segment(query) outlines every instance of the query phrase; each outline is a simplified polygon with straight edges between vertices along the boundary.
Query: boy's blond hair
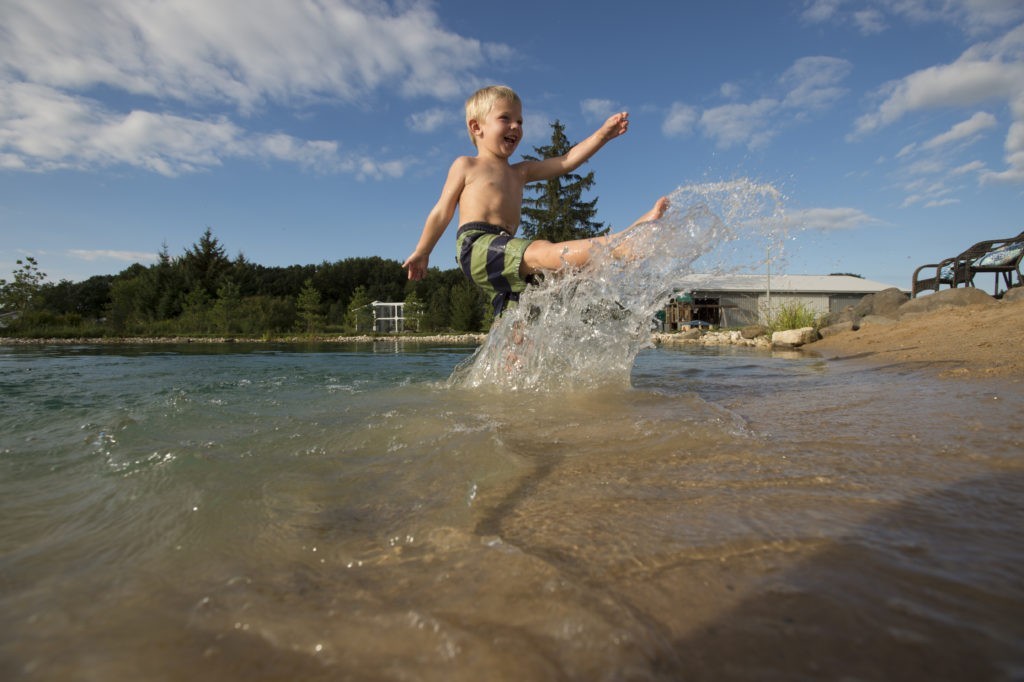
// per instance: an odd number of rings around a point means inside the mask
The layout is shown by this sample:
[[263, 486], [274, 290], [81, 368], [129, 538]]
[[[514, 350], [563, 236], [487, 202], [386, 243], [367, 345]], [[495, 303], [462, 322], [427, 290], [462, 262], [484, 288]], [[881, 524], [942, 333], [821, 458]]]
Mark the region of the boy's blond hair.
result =
[[469, 126], [470, 120], [476, 120], [480, 123], [487, 115], [497, 100], [506, 100], [513, 103], [521, 103], [519, 96], [510, 87], [499, 85], [492, 85], [480, 89], [468, 98], [465, 105], [466, 125], [472, 143], [476, 146], [477, 142]]

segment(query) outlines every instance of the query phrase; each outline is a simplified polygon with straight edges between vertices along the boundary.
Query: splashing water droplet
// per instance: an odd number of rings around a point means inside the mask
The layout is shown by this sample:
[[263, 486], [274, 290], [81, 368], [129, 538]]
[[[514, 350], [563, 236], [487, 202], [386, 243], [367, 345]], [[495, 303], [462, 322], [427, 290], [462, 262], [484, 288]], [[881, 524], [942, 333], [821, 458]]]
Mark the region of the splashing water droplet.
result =
[[485, 343], [472, 358], [456, 369], [449, 382], [452, 386], [480, 387], [489, 386], [506, 390], [567, 390], [614, 384], [627, 386], [635, 356], [650, 343], [653, 318], [686, 276], [698, 271], [709, 273], [738, 272], [761, 265], [770, 247], [773, 263], [780, 259], [785, 227], [781, 195], [774, 187], [746, 180], [683, 186], [670, 195], [670, 207], [661, 219], [637, 225], [609, 246], [595, 246], [589, 263], [584, 269], [549, 275], [542, 284], [524, 292], [518, 305], [504, 314], [493, 326]]

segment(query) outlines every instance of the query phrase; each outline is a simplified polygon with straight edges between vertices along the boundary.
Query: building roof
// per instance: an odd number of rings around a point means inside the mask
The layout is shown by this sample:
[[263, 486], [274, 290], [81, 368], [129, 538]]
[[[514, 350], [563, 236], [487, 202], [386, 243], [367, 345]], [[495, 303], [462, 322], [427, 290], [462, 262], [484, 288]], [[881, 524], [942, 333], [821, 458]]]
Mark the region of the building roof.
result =
[[[864, 279], [848, 275], [771, 275], [770, 280], [770, 288], [771, 292], [790, 293], [865, 294], [874, 293], [895, 286], [890, 284]], [[737, 292], [764, 292], [769, 289], [769, 278], [767, 274], [744, 275], [722, 275], [695, 274], [684, 277], [679, 283], [679, 289], [705, 292], [710, 291]]]

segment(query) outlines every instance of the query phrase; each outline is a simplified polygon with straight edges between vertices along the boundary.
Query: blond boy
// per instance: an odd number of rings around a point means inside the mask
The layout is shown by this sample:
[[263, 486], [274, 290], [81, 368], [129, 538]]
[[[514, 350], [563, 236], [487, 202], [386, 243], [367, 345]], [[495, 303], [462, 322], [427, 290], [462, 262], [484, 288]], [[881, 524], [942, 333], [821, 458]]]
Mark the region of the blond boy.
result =
[[[566, 266], [581, 267], [588, 264], [594, 244], [607, 244], [625, 231], [608, 236], [554, 243], [549, 241], [514, 238], [519, 225], [524, 186], [529, 183], [551, 179], [574, 171], [609, 141], [625, 133], [629, 124], [627, 112], [614, 114], [594, 133], [561, 156], [540, 160], [509, 161], [523, 137], [522, 103], [517, 94], [506, 86], [489, 86], [476, 92], [466, 101], [466, 122], [470, 138], [477, 150], [476, 157], [462, 156], [453, 162], [438, 201], [428, 215], [417, 247], [403, 264], [412, 280], [422, 279], [427, 271], [430, 254], [459, 207], [460, 227], [457, 238], [457, 256], [464, 273], [490, 296], [497, 315], [526, 288], [528, 277], [544, 271], [557, 271]], [[634, 224], [660, 218], [669, 203], [663, 197]]]

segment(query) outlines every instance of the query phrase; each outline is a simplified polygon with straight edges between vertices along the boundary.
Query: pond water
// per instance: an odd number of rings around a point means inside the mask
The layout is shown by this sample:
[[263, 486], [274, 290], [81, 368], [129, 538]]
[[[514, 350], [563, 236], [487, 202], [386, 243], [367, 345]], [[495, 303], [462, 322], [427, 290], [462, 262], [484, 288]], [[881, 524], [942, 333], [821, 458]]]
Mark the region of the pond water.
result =
[[370, 346], [120, 346], [0, 347], [0, 675], [3, 679], [336, 680], [1020, 679], [1024, 674], [1024, 398], [1019, 384], [945, 382], [913, 368], [882, 368], [733, 349], [646, 349], [637, 356], [626, 383], [527, 392], [447, 381], [473, 348], [393, 343]]

